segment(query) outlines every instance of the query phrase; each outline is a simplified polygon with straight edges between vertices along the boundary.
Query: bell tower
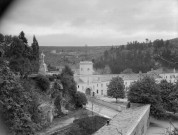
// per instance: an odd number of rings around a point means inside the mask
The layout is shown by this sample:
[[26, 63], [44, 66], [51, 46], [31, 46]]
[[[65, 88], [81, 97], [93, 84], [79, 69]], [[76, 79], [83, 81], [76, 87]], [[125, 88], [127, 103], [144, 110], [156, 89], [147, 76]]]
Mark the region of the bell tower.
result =
[[93, 63], [90, 61], [81, 61], [79, 65], [80, 71], [80, 75], [92, 75], [93, 73]]
[[47, 66], [44, 61], [45, 54], [42, 52], [40, 58], [40, 65], [39, 72], [37, 73], [44, 75], [45, 75], [47, 71], [48, 71]]

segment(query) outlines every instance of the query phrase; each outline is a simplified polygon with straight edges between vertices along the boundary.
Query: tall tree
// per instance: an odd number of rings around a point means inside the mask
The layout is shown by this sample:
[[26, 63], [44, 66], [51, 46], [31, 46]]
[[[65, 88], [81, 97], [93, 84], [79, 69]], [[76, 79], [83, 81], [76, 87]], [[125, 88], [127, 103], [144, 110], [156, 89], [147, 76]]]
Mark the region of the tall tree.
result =
[[19, 35], [19, 39], [20, 39], [25, 43], [27, 44], [28, 42], [26, 36], [25, 38], [25, 34], [22, 30]]
[[31, 46], [32, 47], [33, 55], [35, 60], [39, 60], [39, 45], [37, 40], [35, 36], [33, 36], [33, 42]]
[[116, 78], [113, 78], [108, 86], [107, 93], [107, 95], [112, 97], [115, 98], [116, 98], [116, 103], [117, 101], [117, 99], [120, 98], [124, 98], [125, 96], [124, 87], [125, 89], [123, 79], [119, 77], [114, 77]]
[[32, 58], [33, 72], [38, 72], [39, 68], [39, 45], [37, 40], [35, 36], [33, 36], [33, 42], [31, 46], [32, 50]]

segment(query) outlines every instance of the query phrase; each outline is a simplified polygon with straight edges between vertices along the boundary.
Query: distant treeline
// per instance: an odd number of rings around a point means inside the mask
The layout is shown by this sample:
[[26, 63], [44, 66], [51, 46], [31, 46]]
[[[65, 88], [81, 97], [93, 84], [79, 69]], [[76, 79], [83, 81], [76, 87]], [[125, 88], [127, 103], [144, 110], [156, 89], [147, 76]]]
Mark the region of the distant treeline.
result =
[[166, 40], [166, 41], [158, 39], [154, 41], [153, 42], [147, 39], [146, 40], [145, 42], [138, 42], [136, 41], [127, 43], [127, 45], [123, 45], [115, 47], [113, 45], [110, 50], [106, 50], [103, 55], [103, 56], [98, 59], [94, 59], [94, 66], [96, 69], [100, 68], [104, 68], [107, 64], [110, 68], [112, 73], [120, 73], [125, 70], [130, 68], [133, 72], [138, 73], [139, 71], [144, 72], [150, 71], [152, 69], [150, 68], [156, 69], [160, 67], [173, 68], [178, 68], [178, 47], [177, 49], [178, 42], [173, 42], [177, 40]]

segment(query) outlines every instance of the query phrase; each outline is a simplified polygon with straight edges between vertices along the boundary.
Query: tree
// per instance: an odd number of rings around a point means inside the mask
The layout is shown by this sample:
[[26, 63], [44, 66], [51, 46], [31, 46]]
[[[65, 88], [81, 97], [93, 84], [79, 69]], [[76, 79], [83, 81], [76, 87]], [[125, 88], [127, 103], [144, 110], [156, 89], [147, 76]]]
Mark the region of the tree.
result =
[[48, 88], [49, 90], [50, 84], [49, 79], [45, 76], [41, 75], [38, 75], [35, 79], [38, 86], [43, 92], [47, 92]]
[[173, 101], [173, 99], [175, 95], [174, 87], [175, 88], [174, 84], [170, 83], [165, 80], [162, 80], [159, 85], [160, 87], [160, 92], [163, 104], [163, 107], [168, 111], [172, 111], [174, 107], [172, 106], [174, 106]]
[[19, 39], [20, 39], [25, 43], [27, 44], [28, 42], [25, 36], [25, 34], [22, 30], [19, 35]]
[[35, 36], [33, 36], [33, 42], [31, 46], [32, 52], [32, 58], [33, 72], [38, 72], [39, 68], [39, 58], [40, 60], [39, 55], [39, 45], [37, 40]]
[[124, 70], [121, 74], [130, 74], [134, 73], [131, 68], [128, 68]]
[[65, 66], [65, 68], [63, 69], [61, 74], [59, 78], [60, 79], [63, 86], [63, 95], [67, 95], [71, 98], [70, 101], [70, 102], [75, 104], [75, 95], [77, 91], [76, 83], [73, 76], [73, 73], [69, 66]]
[[156, 118], [158, 118], [163, 117], [165, 112], [163, 108], [159, 85], [157, 84], [156, 83], [154, 79], [146, 76], [141, 80], [138, 81], [134, 83], [130, 86], [130, 89], [128, 93], [128, 99], [130, 102], [137, 103], [147, 104], [151, 104], [150, 114]]
[[75, 95], [76, 107], [84, 107], [82, 106], [87, 104], [87, 99], [84, 93], [77, 91]]
[[1, 105], [0, 114], [2, 115], [2, 119], [1, 119], [6, 126], [10, 132], [11, 134], [16, 135], [27, 135], [25, 134], [33, 135], [35, 130], [34, 127], [36, 126], [31, 119], [31, 115], [28, 110], [32, 100], [30, 96], [30, 93], [24, 89], [23, 88], [17, 79], [14, 74], [8, 67], [6, 62], [2, 62], [0, 65], [0, 107]]
[[67, 75], [72, 76], [73, 76], [74, 73], [73, 72], [69, 66], [68, 65], [64, 65], [66, 66], [62, 69], [61, 76]]
[[4, 42], [4, 35], [0, 33], [0, 43]]
[[108, 86], [107, 95], [112, 97], [115, 98], [116, 98], [116, 102], [117, 102], [117, 98], [124, 98], [125, 96], [124, 88], [124, 84], [123, 79], [119, 77], [114, 77], [116, 78], [113, 78]]
[[177, 82], [172, 92], [170, 93], [168, 99], [169, 97], [170, 102], [169, 111], [171, 111], [175, 113], [178, 112], [178, 82]]

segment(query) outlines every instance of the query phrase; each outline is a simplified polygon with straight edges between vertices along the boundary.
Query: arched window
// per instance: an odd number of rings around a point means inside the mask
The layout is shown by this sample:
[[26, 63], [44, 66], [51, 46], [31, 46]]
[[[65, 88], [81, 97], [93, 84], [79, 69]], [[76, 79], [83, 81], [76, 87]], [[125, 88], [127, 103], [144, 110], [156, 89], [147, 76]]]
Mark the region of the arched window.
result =
[[78, 87], [79, 89], [79, 84]]
[[98, 91], [97, 89], [97, 93], [98, 95]]

